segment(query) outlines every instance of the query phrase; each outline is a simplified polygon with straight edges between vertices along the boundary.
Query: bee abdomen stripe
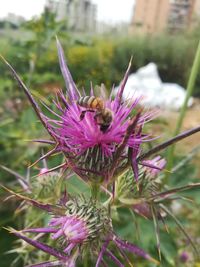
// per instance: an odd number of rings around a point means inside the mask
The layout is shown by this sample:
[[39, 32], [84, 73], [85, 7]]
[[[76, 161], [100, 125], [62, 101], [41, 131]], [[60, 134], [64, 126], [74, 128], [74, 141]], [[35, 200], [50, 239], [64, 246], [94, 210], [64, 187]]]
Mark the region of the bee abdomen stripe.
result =
[[92, 95], [88, 101], [88, 106], [91, 107], [92, 107], [92, 103], [94, 102], [96, 98], [93, 96]]
[[87, 107], [87, 103], [89, 98], [91, 97], [89, 96], [83, 96], [85, 97], [81, 97], [78, 102], [79, 105], [85, 107]]
[[77, 101], [78, 105], [79, 105], [86, 108], [97, 109], [104, 109], [104, 103], [101, 98], [93, 96], [84, 96], [82, 97]]

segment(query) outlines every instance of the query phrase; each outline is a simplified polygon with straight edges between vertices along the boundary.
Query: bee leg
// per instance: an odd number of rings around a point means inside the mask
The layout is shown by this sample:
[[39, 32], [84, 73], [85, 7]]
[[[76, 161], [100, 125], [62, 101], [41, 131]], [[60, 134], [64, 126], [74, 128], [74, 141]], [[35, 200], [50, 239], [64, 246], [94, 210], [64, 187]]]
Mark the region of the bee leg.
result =
[[83, 120], [85, 116], [86, 110], [84, 111], [82, 111], [80, 115], [80, 121], [82, 121]]
[[85, 110], [81, 112], [80, 117], [80, 121], [82, 121], [84, 119], [86, 112], [96, 112], [93, 110], [88, 110], [90, 109], [86, 110]]
[[97, 118], [101, 115], [101, 111], [97, 112], [96, 113], [94, 116], [94, 118], [97, 122]]
[[99, 124], [100, 125], [100, 129], [104, 134], [106, 132], [110, 125]]

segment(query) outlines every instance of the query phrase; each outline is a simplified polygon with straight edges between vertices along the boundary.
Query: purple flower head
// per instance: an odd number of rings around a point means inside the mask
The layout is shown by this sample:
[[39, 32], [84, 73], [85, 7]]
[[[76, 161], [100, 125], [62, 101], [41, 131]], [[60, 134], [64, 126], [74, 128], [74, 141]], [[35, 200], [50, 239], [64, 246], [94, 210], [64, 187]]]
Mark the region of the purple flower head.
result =
[[136, 159], [140, 151], [141, 144], [149, 140], [149, 136], [142, 133], [142, 129], [145, 123], [152, 118], [153, 113], [149, 112], [142, 114], [137, 107], [140, 101], [139, 98], [123, 101], [122, 98], [123, 91], [127, 80], [130, 67], [130, 63], [115, 99], [111, 92], [109, 99], [105, 99], [100, 96], [95, 96], [91, 85], [90, 94], [86, 95], [85, 93], [81, 96], [73, 80], [65, 62], [63, 50], [59, 42], [57, 42], [60, 65], [67, 89], [66, 94], [59, 92], [55, 104], [57, 112], [51, 110], [47, 107], [54, 115], [53, 119], [45, 116], [42, 112], [40, 115], [46, 128], [56, 142], [56, 148], [53, 152], [62, 151], [66, 157], [66, 164], [76, 172], [80, 176], [85, 179], [91, 179], [98, 182], [107, 181], [111, 178], [116, 175], [117, 171], [124, 168], [129, 160], [131, 160], [136, 180], [138, 177]]
[[[79, 243], [83, 242], [88, 239], [87, 238], [89, 234], [87, 227], [86, 222], [75, 216], [69, 216], [71, 217], [63, 216], [64, 217], [54, 218], [49, 222], [50, 226], [58, 226], [57, 232], [51, 237], [54, 239], [58, 239], [56, 238], [62, 237], [68, 241], [68, 242], [75, 243]], [[67, 246], [67, 250], [68, 252], [68, 248]]]
[[70, 249], [77, 244], [83, 244], [88, 242], [92, 242], [94, 240], [99, 239], [99, 235], [106, 236], [108, 231], [110, 231], [111, 227], [111, 222], [108, 216], [107, 212], [105, 208], [97, 208], [92, 201], [87, 201], [81, 198], [77, 198], [74, 200], [70, 200], [65, 204], [66, 208], [65, 215], [52, 218], [50, 222], [49, 221], [49, 226], [54, 228], [55, 232], [56, 231], [52, 237], [54, 239], [61, 238], [67, 245], [65, 252], [68, 251], [68, 246]]
[[184, 263], [188, 262], [190, 258], [190, 254], [188, 252], [184, 251], [180, 254], [180, 260], [183, 264]]
[[[45, 233], [51, 233], [51, 239], [56, 240], [58, 245], [57, 248], [60, 252], [62, 254], [67, 256], [67, 260], [72, 258], [75, 254], [80, 253], [88, 248], [90, 249], [91, 254], [96, 253], [104, 241], [108, 236], [112, 229], [111, 219], [109, 218], [107, 210], [103, 207], [97, 207], [91, 200], [87, 201], [83, 198], [79, 197], [79, 198], [69, 200], [61, 206], [65, 211], [61, 213], [55, 213], [52, 217], [47, 227], [30, 229], [23, 230], [22, 232]], [[47, 247], [46, 252], [51, 254]]]
[[[58, 209], [58, 206], [55, 210], [52, 206], [47, 208], [40, 203], [41, 208], [47, 210], [53, 215], [49, 223], [46, 227], [27, 229], [20, 231], [11, 230], [14, 234], [25, 241], [38, 249], [55, 257], [56, 261], [45, 262], [34, 266], [58, 266], [75, 266], [80, 260], [84, 260], [87, 256], [92, 262], [96, 262], [96, 267], [106, 265], [105, 261], [109, 258], [117, 266], [123, 267], [122, 259], [123, 257], [123, 262], [130, 262], [126, 253], [126, 252], [134, 254], [156, 263], [158, 262], [142, 249], [131, 243], [123, 240], [116, 236], [113, 231], [111, 219], [108, 213], [108, 210], [99, 203], [97, 204], [90, 200], [88, 201], [81, 197], [78, 198], [70, 199]], [[50, 238], [56, 241], [52, 246], [42, 242], [40, 238], [50, 233]], [[119, 260], [110, 249], [113, 245], [121, 256]], [[32, 233], [39, 234], [36, 238], [32, 239], [26, 236], [27, 233]]]
[[[32, 179], [30, 175], [30, 168], [27, 168], [26, 175], [24, 176], [9, 168], [2, 165], [0, 165], [0, 168], [13, 175], [16, 179], [22, 190], [28, 194], [33, 196], [46, 199], [45, 198], [52, 196], [52, 192], [55, 188], [58, 180], [61, 176], [60, 172], [53, 171], [52, 169], [48, 169], [46, 165], [43, 168], [39, 169], [38, 174]], [[55, 199], [55, 194], [54, 197]]]

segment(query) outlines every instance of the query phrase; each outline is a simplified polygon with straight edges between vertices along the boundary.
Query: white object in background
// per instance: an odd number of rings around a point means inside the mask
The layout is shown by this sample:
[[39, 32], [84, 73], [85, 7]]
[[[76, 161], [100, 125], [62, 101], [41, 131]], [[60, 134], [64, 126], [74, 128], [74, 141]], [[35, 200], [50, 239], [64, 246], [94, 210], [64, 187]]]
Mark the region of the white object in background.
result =
[[[136, 73], [130, 75], [126, 84], [123, 95], [125, 99], [133, 97], [143, 96], [141, 103], [146, 106], [151, 107], [159, 107], [164, 109], [179, 110], [183, 105], [186, 94], [185, 89], [179, 85], [174, 83], [162, 83], [158, 73], [157, 66], [155, 63], [150, 63], [145, 66], [140, 68]], [[191, 106], [193, 102], [193, 98], [189, 98], [188, 106]]]

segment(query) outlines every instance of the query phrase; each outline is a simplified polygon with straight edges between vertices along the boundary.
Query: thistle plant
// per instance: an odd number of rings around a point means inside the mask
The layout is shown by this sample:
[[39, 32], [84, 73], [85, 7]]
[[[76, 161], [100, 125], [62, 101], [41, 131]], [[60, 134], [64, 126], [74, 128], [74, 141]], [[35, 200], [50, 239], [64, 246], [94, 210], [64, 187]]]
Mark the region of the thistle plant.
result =
[[[84, 92], [80, 93], [75, 84], [66, 63], [61, 45], [57, 39], [58, 55], [61, 70], [66, 86], [66, 92], [58, 91], [51, 108], [42, 103], [51, 115], [46, 115], [43, 111], [11, 65], [3, 59], [22, 88], [41, 122], [49, 135], [50, 139], [46, 140], [41, 139], [33, 141], [51, 146], [48, 152], [31, 165], [33, 166], [45, 160], [45, 164], [36, 177], [27, 180], [6, 167], [2, 166], [4, 170], [8, 171], [16, 176], [22, 188], [21, 194], [4, 187], [10, 194], [16, 197], [23, 203], [36, 208], [38, 212], [42, 211], [46, 220], [37, 221], [34, 226], [28, 219], [24, 224], [24, 229], [20, 230], [8, 228], [10, 232], [35, 248], [36, 252], [42, 251], [47, 255], [43, 257], [43, 262], [38, 263], [25, 260], [25, 264], [32, 267], [63, 266], [111, 266], [133, 266], [132, 256], [143, 258], [157, 265], [161, 261], [160, 240], [160, 221], [164, 223], [166, 231], [168, 231], [165, 221], [165, 217], [171, 217], [190, 243], [198, 255], [198, 251], [192, 239], [185, 230], [181, 223], [175, 216], [168, 207], [179, 192], [200, 186], [200, 183], [190, 184], [180, 187], [168, 189], [166, 185], [163, 186], [161, 174], [165, 168], [166, 160], [159, 155], [160, 151], [180, 140], [199, 131], [200, 127], [190, 130], [154, 147], [147, 152], [143, 152], [145, 143], [151, 141], [156, 138], [144, 130], [145, 124], [156, 116], [156, 110], [148, 111], [140, 105], [140, 98], [134, 98], [127, 100], [123, 100], [123, 93], [131, 66], [131, 61], [119, 87], [118, 94], [114, 95], [112, 90], [109, 98], [105, 98], [102, 85], [100, 95], [95, 95], [92, 84], [88, 95]], [[150, 254], [135, 244], [127, 241], [116, 233], [114, 226], [116, 214], [121, 207], [141, 217], [154, 225], [159, 258], [157, 261]], [[74, 174], [90, 188], [90, 193], [71, 194], [68, 190], [67, 182], [70, 175], [72, 180]], [[56, 158], [56, 154], [63, 154], [63, 162], [49, 170], [46, 163], [53, 154]]]

